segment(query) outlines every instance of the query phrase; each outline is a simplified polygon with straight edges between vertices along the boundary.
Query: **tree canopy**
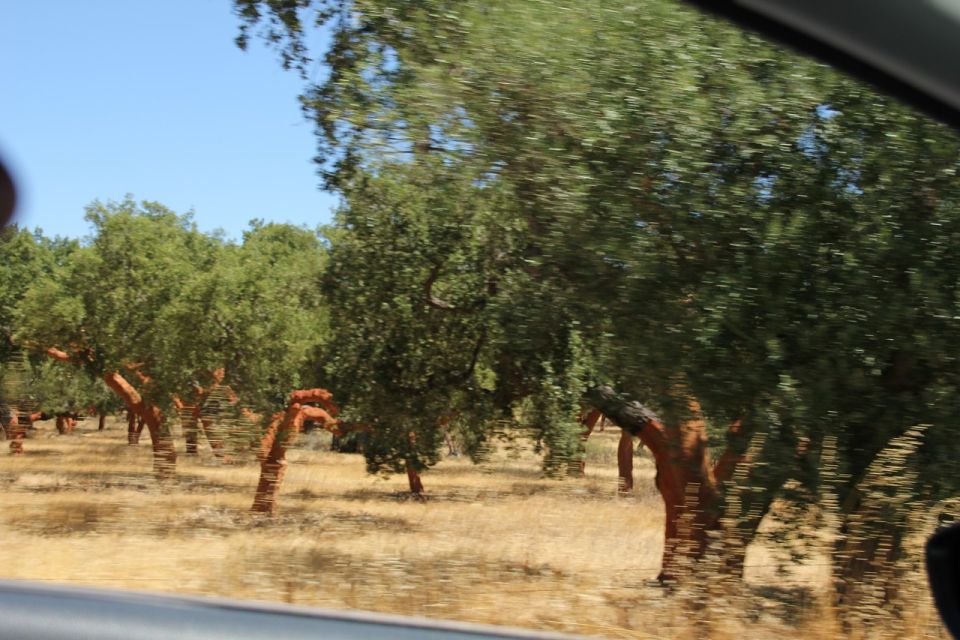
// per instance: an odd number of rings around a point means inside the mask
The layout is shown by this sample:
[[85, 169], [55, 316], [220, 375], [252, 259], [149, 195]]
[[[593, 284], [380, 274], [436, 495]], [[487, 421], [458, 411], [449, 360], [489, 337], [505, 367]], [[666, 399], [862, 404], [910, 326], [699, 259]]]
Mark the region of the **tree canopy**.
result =
[[[188, 215], [180, 215], [157, 203], [127, 201], [91, 204], [86, 212], [93, 231], [83, 243], [35, 268], [37, 274], [21, 292], [10, 319], [13, 344], [40, 353], [49, 352], [82, 368], [85, 374], [61, 379], [59, 388], [47, 374], [36, 382], [51, 396], [60, 391], [59, 403], [69, 402], [68, 387], [91, 376], [105, 381], [132, 408], [147, 414], [155, 452], [170, 466], [176, 461], [168, 424], [184, 402], [199, 402], [196, 391], [223, 384], [232, 390], [229, 401], [264, 417], [286, 406], [289, 392], [313, 380], [312, 358], [325, 336], [325, 319], [318, 288], [326, 253], [316, 233], [288, 225], [253, 222], [240, 243], [226, 242], [220, 235], [199, 233]], [[62, 364], [46, 363], [38, 372], [64, 372]]]
[[[824, 486], [818, 461], [825, 442], [837, 443], [840, 469], [832, 485], [846, 501], [883, 449], [917, 425], [927, 425], [910, 496], [931, 502], [956, 493], [954, 418], [957, 414], [957, 262], [950, 249], [959, 228], [956, 173], [960, 152], [955, 134], [849, 79], [667, 0], [605, 2], [602, 7], [566, 3], [421, 0], [281, 3], [264, 0], [236, 0], [242, 44], [258, 31], [277, 47], [285, 66], [304, 69], [319, 56], [331, 67], [327, 79], [306, 86], [302, 104], [317, 126], [320, 165], [325, 184], [346, 196], [335, 227], [327, 287], [337, 304], [332, 329], [342, 372], [335, 393], [356, 401], [350, 409], [392, 435], [367, 454], [373, 469], [413, 455], [421, 465], [435, 461], [437, 426], [448, 412], [470, 410], [486, 419], [525, 406], [553, 451], [566, 457], [575, 443], [574, 411], [593, 388], [615, 388], [622, 403], [640, 399], [677, 430], [702, 410], [717, 448], [724, 443], [743, 454], [751, 437], [761, 448], [750, 469], [751, 498], [739, 501], [744, 513], [799, 485], [792, 498], [812, 502]], [[332, 31], [328, 50], [310, 51], [310, 35], [321, 26]]]

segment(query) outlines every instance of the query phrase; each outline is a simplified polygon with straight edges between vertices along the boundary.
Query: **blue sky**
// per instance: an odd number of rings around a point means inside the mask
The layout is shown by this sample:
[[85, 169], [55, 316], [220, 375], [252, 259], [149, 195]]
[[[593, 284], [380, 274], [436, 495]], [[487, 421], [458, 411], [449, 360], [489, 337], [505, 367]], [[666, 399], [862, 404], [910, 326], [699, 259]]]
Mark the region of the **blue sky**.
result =
[[0, 0], [0, 154], [15, 176], [21, 196], [16, 220], [25, 227], [41, 227], [47, 235], [81, 237], [89, 231], [83, 219], [83, 207], [94, 199], [119, 200], [129, 193], [139, 200], [156, 200], [181, 213], [193, 209], [197, 225], [206, 232], [220, 227], [236, 238], [253, 217], [312, 226], [329, 221], [336, 198], [320, 191], [314, 163], [315, 145], [312, 125], [303, 118], [296, 97], [304, 85], [297, 74], [281, 70], [274, 53], [255, 40], [245, 54], [234, 45], [238, 24], [230, 0], [44, 0]]

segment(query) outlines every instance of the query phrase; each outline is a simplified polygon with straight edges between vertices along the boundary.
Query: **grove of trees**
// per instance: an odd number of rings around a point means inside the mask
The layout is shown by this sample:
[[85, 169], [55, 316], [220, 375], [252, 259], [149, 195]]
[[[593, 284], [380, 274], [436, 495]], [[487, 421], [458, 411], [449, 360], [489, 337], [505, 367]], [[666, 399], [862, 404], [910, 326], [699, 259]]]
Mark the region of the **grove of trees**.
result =
[[[94, 203], [87, 211], [93, 234], [82, 243], [54, 241], [19, 230], [4, 231], [0, 314], [6, 361], [25, 351], [35, 369], [50, 354], [103, 383], [146, 421], [159, 475], [171, 476], [177, 459], [169, 428], [178, 407], [200, 407], [215, 387], [255, 440], [264, 434], [258, 511], [273, 512], [286, 448], [305, 419], [359, 439], [370, 472], [407, 472], [413, 491], [422, 491], [420, 475], [440, 459], [445, 437], [453, 432], [477, 460], [507, 424], [526, 431], [541, 446], [546, 475], [576, 475], [581, 467], [584, 413], [595, 408], [651, 450], [666, 514], [662, 579], [679, 578], [682, 566], [714, 553], [734, 577], [743, 572], [744, 551], [776, 501], [799, 508], [833, 506], [837, 519], [835, 564], [839, 598], [855, 604], [857, 583], [878, 564], [899, 559], [912, 522], [893, 497], [905, 497], [911, 509], [930, 511], [958, 492], [960, 385], [960, 258], [952, 249], [960, 239], [960, 145], [955, 133], [838, 74], [667, 0], [574, 3], [473, 0], [235, 0], [241, 47], [260, 34], [278, 48], [283, 66], [304, 72], [303, 107], [315, 124], [323, 185], [343, 196], [334, 224], [320, 234], [286, 225], [254, 223], [239, 243], [198, 232], [187, 217], [153, 203]], [[317, 57], [330, 71], [316, 84], [308, 80]], [[328, 34], [326, 50], [309, 49], [318, 30]]]
[[[304, 73], [303, 109], [316, 123], [320, 166], [326, 186], [343, 194], [324, 280], [330, 307], [330, 353], [325, 378], [351, 419], [375, 426], [366, 454], [371, 470], [427, 467], [436, 460], [442, 426], [454, 415], [473, 443], [481, 443], [500, 418], [521, 420], [540, 432], [548, 473], [565, 473], [580, 450], [578, 409], [591, 405], [643, 440], [655, 457], [667, 515], [663, 575], [673, 574], [677, 554], [700, 557], [718, 532], [731, 571], [741, 571], [743, 549], [776, 499], [799, 505], [822, 504], [827, 494], [838, 506], [837, 578], [843, 583], [858, 579], [875, 563], [900, 557], [907, 518], [886, 512], [885, 492], [906, 495], [913, 510], [928, 511], [957, 491], [957, 314], [958, 148], [956, 134], [845, 77], [668, 0], [587, 3], [419, 0], [302, 1], [236, 0], [241, 47], [258, 34], [277, 48], [284, 66]], [[898, 479], [879, 492], [866, 485], [880, 460], [903, 466], [885, 471]], [[318, 58], [330, 73], [312, 84], [308, 71]], [[310, 50], [319, 29], [330, 35], [325, 50]]]

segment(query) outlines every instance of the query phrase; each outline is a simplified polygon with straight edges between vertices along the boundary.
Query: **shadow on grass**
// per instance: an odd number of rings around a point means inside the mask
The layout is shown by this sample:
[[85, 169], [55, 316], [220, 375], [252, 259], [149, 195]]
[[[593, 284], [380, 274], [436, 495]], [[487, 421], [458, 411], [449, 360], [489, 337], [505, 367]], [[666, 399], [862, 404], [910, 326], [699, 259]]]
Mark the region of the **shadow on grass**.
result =
[[128, 471], [88, 471], [64, 470], [56, 466], [40, 466], [18, 474], [11, 474], [10, 485], [11, 490], [35, 493], [54, 493], [61, 492], [98, 493], [118, 490], [141, 491], [149, 491], [168, 487], [182, 494], [253, 494], [253, 486], [246, 483], [226, 483], [196, 474], [180, 473], [171, 480], [158, 481], [150, 470], [139, 473], [132, 473]]
[[809, 587], [797, 586], [751, 585], [749, 589], [755, 597], [754, 603], [756, 607], [753, 612], [755, 616], [765, 613], [771, 614], [785, 623], [796, 626], [807, 620], [811, 612], [818, 609], [818, 598], [816, 592]]

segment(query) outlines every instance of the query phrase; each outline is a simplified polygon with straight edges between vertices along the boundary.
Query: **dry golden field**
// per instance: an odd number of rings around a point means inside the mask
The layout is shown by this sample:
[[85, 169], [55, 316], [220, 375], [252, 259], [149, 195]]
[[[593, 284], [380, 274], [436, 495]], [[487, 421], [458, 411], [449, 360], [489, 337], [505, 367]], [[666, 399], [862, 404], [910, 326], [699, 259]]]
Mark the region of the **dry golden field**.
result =
[[[138, 446], [126, 445], [125, 424], [111, 420], [102, 434], [90, 419], [69, 436], [58, 436], [50, 423], [40, 423], [19, 457], [0, 449], [0, 577], [146, 591], [171, 591], [502, 624], [609, 637], [644, 638], [833, 638], [841, 635], [827, 603], [828, 557], [816, 548], [801, 566], [786, 563], [771, 545], [750, 548], [746, 585], [667, 590], [655, 583], [662, 546], [662, 506], [653, 486], [653, 465], [641, 452], [636, 459], [638, 490], [628, 498], [616, 496], [616, 428], [595, 434], [588, 446], [587, 477], [560, 481], [541, 478], [538, 458], [529, 452], [500, 453], [479, 467], [464, 459], [448, 459], [423, 476], [429, 497], [424, 503], [407, 499], [405, 477], [380, 478], [366, 475], [362, 456], [328, 452], [326, 435], [306, 435], [291, 455], [277, 518], [267, 519], [248, 514], [259, 469], [253, 459], [222, 464], [206, 450], [193, 459], [180, 454], [176, 482], [160, 484], [153, 477], [148, 437]], [[893, 625], [880, 616], [852, 633], [858, 637], [941, 637], [928, 597], [917, 586], [905, 614]]]

